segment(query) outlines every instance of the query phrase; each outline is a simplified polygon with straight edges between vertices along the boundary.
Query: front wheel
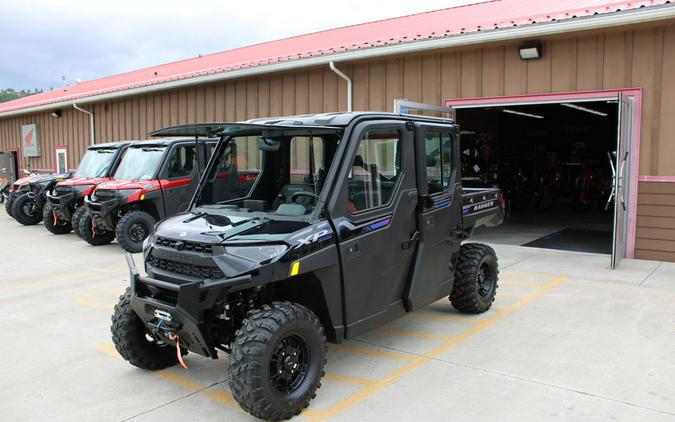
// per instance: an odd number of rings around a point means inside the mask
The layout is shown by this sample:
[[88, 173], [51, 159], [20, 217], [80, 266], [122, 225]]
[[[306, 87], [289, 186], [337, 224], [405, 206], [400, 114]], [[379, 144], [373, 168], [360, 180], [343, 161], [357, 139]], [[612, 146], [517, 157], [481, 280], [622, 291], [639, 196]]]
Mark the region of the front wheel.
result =
[[5, 202], [5, 205], [4, 203], [6, 213], [10, 216], [13, 217], [12, 212], [12, 206], [14, 198], [11, 196], [9, 196]]
[[[139, 368], [150, 370], [157, 370], [176, 365], [178, 361], [175, 347], [163, 342], [155, 337], [148, 331], [143, 323], [131, 306], [131, 291], [128, 287], [114, 308], [111, 327], [112, 340], [117, 351], [126, 361]], [[182, 354], [187, 354], [186, 350], [181, 350]]]
[[24, 225], [34, 225], [42, 221], [42, 211], [32, 200], [28, 195], [28, 193], [24, 193], [13, 201], [12, 208], [12, 216], [20, 223]]
[[55, 216], [51, 203], [47, 203], [43, 209], [43, 222], [46, 229], [52, 233], [59, 235], [69, 233], [72, 229], [70, 221], [59, 220]]
[[117, 239], [121, 247], [128, 252], [133, 253], [137, 253], [142, 251], [143, 241], [150, 235], [156, 220], [149, 214], [143, 211], [137, 210], [125, 214], [119, 221], [116, 228], [116, 233]]
[[489, 246], [477, 243], [469, 243], [461, 246], [457, 260], [455, 280], [450, 297], [451, 304], [459, 311], [464, 313], [475, 314], [486, 312], [491, 306], [494, 301], [498, 284], [498, 261], [495, 251]]
[[72, 213], [71, 220], [71, 224], [73, 228], [73, 232], [79, 236], [81, 237], [80, 228], [80, 223], [82, 219], [86, 214], [86, 210], [85, 206], [80, 206]]
[[264, 306], [249, 317], [237, 332], [232, 343], [229, 370], [229, 381], [232, 394], [242, 408], [254, 416], [266, 420], [279, 420], [291, 418], [308, 406], [320, 384], [326, 362], [326, 338], [321, 323], [312, 311], [298, 304], [287, 302], [275, 302]]
[[97, 246], [109, 244], [114, 240], [116, 232], [99, 229], [94, 229], [91, 216], [85, 213], [80, 220], [79, 227], [79, 231], [80, 237], [88, 243], [94, 246]]

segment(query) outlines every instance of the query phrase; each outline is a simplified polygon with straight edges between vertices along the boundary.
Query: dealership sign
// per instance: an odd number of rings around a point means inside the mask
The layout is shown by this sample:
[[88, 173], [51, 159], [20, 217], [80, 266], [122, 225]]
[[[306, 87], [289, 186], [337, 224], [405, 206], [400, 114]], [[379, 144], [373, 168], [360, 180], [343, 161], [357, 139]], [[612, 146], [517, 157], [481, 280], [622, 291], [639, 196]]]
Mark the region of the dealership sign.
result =
[[23, 156], [26, 157], [35, 157], [40, 156], [41, 152], [40, 145], [40, 139], [37, 124], [28, 124], [21, 127], [22, 134]]

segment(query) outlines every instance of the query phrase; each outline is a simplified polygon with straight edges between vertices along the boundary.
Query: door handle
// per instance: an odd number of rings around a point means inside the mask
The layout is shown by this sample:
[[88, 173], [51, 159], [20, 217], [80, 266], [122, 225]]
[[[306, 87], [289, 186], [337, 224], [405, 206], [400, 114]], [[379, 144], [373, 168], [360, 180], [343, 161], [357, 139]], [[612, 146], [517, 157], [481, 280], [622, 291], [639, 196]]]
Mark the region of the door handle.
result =
[[407, 240], [402, 243], [402, 249], [409, 249], [416, 242], [421, 238], [421, 235], [419, 231], [415, 231], [411, 236], [409, 240]]

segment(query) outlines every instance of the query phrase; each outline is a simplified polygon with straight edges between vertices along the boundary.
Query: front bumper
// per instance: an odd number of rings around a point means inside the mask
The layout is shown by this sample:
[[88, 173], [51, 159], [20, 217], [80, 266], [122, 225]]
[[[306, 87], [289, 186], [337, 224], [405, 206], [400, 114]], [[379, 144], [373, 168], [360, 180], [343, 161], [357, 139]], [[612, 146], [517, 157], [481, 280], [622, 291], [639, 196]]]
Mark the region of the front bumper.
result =
[[114, 198], [104, 201], [92, 201], [89, 197], [85, 197], [84, 202], [95, 225], [103, 228], [106, 230], [111, 231], [115, 229], [115, 223], [113, 219], [117, 212], [117, 211], [124, 201], [124, 198]]
[[156, 309], [168, 313], [171, 317], [171, 322], [163, 325], [160, 331], [155, 333], [168, 343], [172, 343], [169, 334], [176, 334], [180, 337], [181, 345], [187, 346], [190, 351], [208, 357], [217, 358], [217, 353], [215, 347], [207, 341], [207, 337], [203, 330], [204, 326], [203, 317], [205, 311], [213, 308], [217, 300], [222, 298], [230, 293], [249, 288], [255, 283], [251, 275], [247, 275], [205, 282], [201, 281], [185, 282], [181, 284], [172, 283], [140, 275], [131, 254], [127, 254], [126, 258], [130, 273], [130, 281], [132, 296], [131, 304], [134, 310], [148, 328], [159, 327], [159, 321], [155, 313]]
[[72, 219], [72, 214], [75, 208], [77, 200], [79, 196], [76, 192], [71, 192], [58, 195], [53, 195], [49, 192], [46, 193], [46, 197], [48, 202], [52, 205], [52, 209], [57, 215], [60, 220], [64, 220], [68, 221]]

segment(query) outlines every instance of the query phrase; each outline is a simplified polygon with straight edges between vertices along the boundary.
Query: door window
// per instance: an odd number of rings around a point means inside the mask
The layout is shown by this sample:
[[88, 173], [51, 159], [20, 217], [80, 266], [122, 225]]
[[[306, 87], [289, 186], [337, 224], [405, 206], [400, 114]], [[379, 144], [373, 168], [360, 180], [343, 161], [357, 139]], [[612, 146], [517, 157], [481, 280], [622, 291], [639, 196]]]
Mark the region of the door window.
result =
[[359, 142], [359, 146], [348, 177], [348, 211], [353, 212], [358, 212], [379, 207], [390, 202], [397, 183], [401, 175], [401, 133], [395, 129], [373, 129], [365, 132]]
[[193, 145], [180, 145], [173, 150], [169, 159], [167, 174], [168, 179], [185, 178], [190, 176], [197, 165], [197, 160], [195, 146]]
[[68, 169], [67, 154], [67, 148], [56, 148], [56, 173], [67, 173]]
[[425, 138], [426, 169], [426, 173], [428, 192], [431, 195], [447, 190], [450, 184], [452, 173], [452, 139], [449, 133], [433, 132], [427, 132]]

